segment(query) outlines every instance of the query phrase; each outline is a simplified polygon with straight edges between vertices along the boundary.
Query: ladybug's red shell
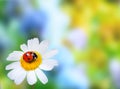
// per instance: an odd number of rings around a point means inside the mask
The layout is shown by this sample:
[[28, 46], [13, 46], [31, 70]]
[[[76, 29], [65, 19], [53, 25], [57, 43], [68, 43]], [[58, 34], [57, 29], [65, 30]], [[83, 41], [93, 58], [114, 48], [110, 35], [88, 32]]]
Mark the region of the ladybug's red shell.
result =
[[33, 52], [26, 52], [23, 56], [23, 60], [30, 63], [30, 62], [34, 61], [37, 57], [37, 55]]

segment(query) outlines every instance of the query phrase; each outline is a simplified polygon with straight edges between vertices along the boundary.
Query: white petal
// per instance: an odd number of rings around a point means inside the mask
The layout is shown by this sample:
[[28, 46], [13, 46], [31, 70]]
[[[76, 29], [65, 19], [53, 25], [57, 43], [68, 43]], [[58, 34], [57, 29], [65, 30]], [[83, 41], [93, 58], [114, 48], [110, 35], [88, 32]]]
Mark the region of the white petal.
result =
[[39, 46], [39, 52], [42, 54], [47, 50], [49, 43], [47, 40], [45, 40], [41, 42]]
[[18, 67], [19, 65], [20, 67], [20, 62], [14, 62], [6, 66], [6, 70], [14, 69]]
[[59, 52], [56, 50], [51, 50], [51, 51], [43, 55], [44, 60], [45, 59], [50, 58], [57, 54]]
[[37, 68], [35, 71], [37, 76], [42, 83], [45, 84], [49, 81], [48, 80], [46, 76], [41, 70]]
[[26, 71], [19, 66], [20, 67], [16, 67], [16, 69], [11, 70], [8, 74], [7, 76], [12, 80], [14, 80], [16, 84], [20, 84], [24, 79], [26, 75]]
[[30, 85], [32, 85], [36, 83], [37, 81], [37, 79], [34, 71], [29, 71], [27, 75], [27, 80]]
[[28, 39], [27, 45], [28, 43], [28, 49], [31, 50], [39, 51], [39, 42], [38, 38], [34, 38], [29, 40]]
[[20, 59], [23, 54], [23, 52], [19, 51], [15, 51], [11, 53], [10, 53], [7, 59], [7, 60], [11, 61], [15, 61], [20, 60]]
[[11, 80], [14, 80], [16, 78], [18, 71], [17, 69], [14, 69], [10, 71], [7, 75]]
[[28, 48], [26, 44], [22, 44], [20, 47], [22, 51], [23, 50], [25, 52], [29, 51], [28, 50]]
[[14, 81], [17, 85], [21, 83], [22, 83], [26, 76], [27, 72], [21, 68], [17, 74], [17, 75]]
[[57, 64], [59, 63], [55, 60], [49, 59], [51, 60], [43, 60], [42, 64], [40, 65], [40, 69], [42, 69], [48, 71], [52, 70], [54, 67], [55, 66], [59, 65]]

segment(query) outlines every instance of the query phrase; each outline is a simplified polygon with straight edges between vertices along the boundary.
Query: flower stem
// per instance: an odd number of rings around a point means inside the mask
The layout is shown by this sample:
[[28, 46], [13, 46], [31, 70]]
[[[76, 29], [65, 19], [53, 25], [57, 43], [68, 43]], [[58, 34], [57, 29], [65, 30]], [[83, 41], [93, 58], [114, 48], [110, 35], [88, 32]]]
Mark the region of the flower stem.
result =
[[32, 85], [32, 89], [34, 89], [34, 85]]

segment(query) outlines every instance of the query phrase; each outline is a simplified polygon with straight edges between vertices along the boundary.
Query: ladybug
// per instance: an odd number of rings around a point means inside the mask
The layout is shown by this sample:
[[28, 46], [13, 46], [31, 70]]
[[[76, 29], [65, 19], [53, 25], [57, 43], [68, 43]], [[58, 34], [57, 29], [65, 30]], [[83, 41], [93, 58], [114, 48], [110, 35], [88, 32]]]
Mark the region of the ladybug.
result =
[[36, 60], [37, 58], [37, 57], [36, 53], [32, 52], [28, 51], [30, 52], [26, 52], [23, 56], [23, 60], [29, 63], [30, 63]]

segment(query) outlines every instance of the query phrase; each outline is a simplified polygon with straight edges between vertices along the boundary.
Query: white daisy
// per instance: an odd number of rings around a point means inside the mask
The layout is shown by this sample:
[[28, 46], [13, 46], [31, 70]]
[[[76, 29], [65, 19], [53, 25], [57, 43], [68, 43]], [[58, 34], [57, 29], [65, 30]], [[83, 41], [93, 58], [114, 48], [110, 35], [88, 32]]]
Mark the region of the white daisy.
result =
[[37, 81], [37, 76], [39, 80], [44, 84], [45, 84], [49, 81], [48, 80], [46, 76], [42, 71], [42, 70], [49, 71], [53, 69], [53, 68], [55, 68], [53, 67], [58, 65], [57, 61], [53, 59], [49, 59], [52, 57], [57, 54], [57, 50], [52, 50], [48, 52], [46, 52], [48, 47], [48, 41], [42, 41], [40, 44], [38, 38], [36, 38], [28, 40], [27, 45], [26, 44], [22, 44], [20, 47], [22, 51], [15, 51], [10, 54], [9, 55], [7, 59], [9, 61], [14, 61], [14, 62], [6, 66], [6, 70], [12, 70], [8, 73], [8, 77], [12, 80], [15, 80], [13, 81], [17, 84], [23, 83], [22, 82], [26, 77], [28, 84], [32, 85], [36, 83]]

